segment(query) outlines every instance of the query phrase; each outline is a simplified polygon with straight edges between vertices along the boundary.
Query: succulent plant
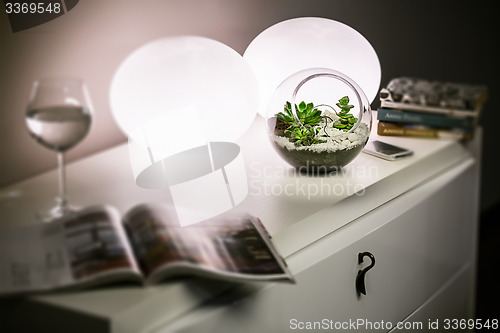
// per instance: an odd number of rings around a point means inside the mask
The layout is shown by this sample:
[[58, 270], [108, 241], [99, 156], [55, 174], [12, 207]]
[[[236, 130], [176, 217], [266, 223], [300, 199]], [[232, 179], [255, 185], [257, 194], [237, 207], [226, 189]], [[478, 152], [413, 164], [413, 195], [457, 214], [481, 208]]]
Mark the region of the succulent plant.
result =
[[[318, 125], [322, 118], [322, 112], [314, 107], [313, 103], [306, 104], [303, 100], [299, 105], [295, 105], [296, 114], [298, 119], [301, 123], [305, 125], [309, 125], [313, 126]], [[284, 107], [284, 112], [277, 113], [277, 116], [281, 118], [286, 122], [292, 124], [297, 122], [294, 116], [291, 103], [287, 101]]]
[[286, 126], [284, 133], [288, 138], [298, 146], [303, 145], [310, 145], [316, 143], [321, 143], [326, 141], [316, 138], [320, 129], [318, 125], [322, 119], [322, 112], [314, 107], [313, 103], [306, 104], [303, 100], [299, 105], [295, 105], [296, 119], [293, 112], [291, 103], [287, 101], [284, 106], [284, 112], [280, 112], [276, 116], [284, 121]]
[[342, 110], [335, 113], [340, 117], [333, 125], [334, 127], [341, 130], [346, 131], [350, 130], [358, 120], [358, 119], [353, 116], [349, 111], [355, 106], [349, 104], [349, 96], [343, 96], [336, 105]]
[[290, 141], [295, 143], [296, 146], [303, 145], [309, 145], [326, 142], [325, 140], [322, 140], [317, 137], [320, 128], [305, 124], [301, 126], [293, 126], [284, 133], [289, 137]]
[[[275, 115], [284, 128], [281, 129], [286, 137], [297, 146], [304, 145], [309, 145], [317, 143], [322, 143], [327, 141], [321, 139], [319, 134], [320, 128], [319, 124], [323, 118], [327, 122], [330, 117], [322, 115], [322, 111], [317, 109], [311, 102], [306, 104], [303, 100], [299, 105], [295, 105], [295, 116], [292, 108], [292, 104], [287, 101], [284, 106], [284, 111]], [[347, 131], [351, 129], [358, 119], [353, 116], [350, 111], [354, 106], [349, 104], [349, 96], [343, 96], [336, 105], [341, 109], [336, 113], [339, 118], [332, 124], [335, 128]], [[327, 135], [325, 130], [325, 135]]]

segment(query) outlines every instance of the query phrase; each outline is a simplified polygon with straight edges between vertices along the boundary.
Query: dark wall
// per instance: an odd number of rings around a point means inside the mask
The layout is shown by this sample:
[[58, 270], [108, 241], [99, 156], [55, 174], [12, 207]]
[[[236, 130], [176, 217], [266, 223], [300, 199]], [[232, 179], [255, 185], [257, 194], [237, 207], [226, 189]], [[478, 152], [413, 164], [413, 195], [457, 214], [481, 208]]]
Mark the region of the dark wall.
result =
[[[378, 54], [382, 69], [382, 85], [386, 84], [392, 77], [403, 75], [420, 77], [435, 80], [452, 81], [487, 85], [489, 89], [489, 98], [481, 115], [480, 122], [484, 130], [482, 158], [481, 207], [483, 211], [500, 202], [500, 159], [496, 154], [500, 141], [495, 106], [500, 102], [499, 57], [497, 46], [499, 39], [498, 34], [500, 30], [499, 18], [493, 2], [481, 1], [416, 1], [386, 0], [384, 1], [353, 1], [345, 2], [342, 12], [335, 14], [335, 18], [357, 29], [370, 41]], [[379, 105], [373, 102], [374, 107]]]

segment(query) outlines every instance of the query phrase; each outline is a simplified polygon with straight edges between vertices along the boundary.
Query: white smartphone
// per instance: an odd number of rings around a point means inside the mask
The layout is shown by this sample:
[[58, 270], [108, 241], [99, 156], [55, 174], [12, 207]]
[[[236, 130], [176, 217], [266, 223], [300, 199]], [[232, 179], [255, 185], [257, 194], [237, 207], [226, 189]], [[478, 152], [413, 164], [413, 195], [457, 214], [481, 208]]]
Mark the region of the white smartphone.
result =
[[413, 153], [411, 150], [404, 148], [396, 146], [383, 142], [376, 140], [372, 141], [369, 141], [363, 150], [366, 153], [388, 160], [395, 160], [402, 157], [412, 155]]

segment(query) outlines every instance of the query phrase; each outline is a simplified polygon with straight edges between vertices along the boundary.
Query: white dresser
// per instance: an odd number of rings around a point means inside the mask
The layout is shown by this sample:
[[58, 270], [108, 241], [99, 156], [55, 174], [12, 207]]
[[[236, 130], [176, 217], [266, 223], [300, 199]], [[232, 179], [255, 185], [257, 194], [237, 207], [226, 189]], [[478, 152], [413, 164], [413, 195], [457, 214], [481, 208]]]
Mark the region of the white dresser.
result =
[[[26, 301], [3, 305], [11, 329], [36, 327], [36, 331], [67, 332], [270, 332], [305, 331], [405, 331], [429, 330], [430, 325], [444, 329], [451, 319], [474, 318], [479, 169], [479, 139], [466, 145], [452, 141], [395, 137], [382, 137], [378, 139], [415, 150], [413, 156], [396, 161], [387, 161], [362, 153], [340, 173], [328, 176], [309, 176], [297, 173], [276, 155], [267, 141], [263, 119], [257, 118], [255, 124], [240, 142], [249, 182], [249, 196], [236, 208], [261, 218], [297, 280], [297, 284], [264, 283], [232, 285], [223, 282], [193, 279], [185, 281], [177, 280], [147, 288], [124, 286], [34, 297]], [[123, 145], [70, 164], [67, 171], [70, 200], [85, 205], [100, 203], [112, 204], [124, 212], [137, 203], [162, 200], [164, 193], [135, 187], [129, 165], [127, 147]], [[2, 212], [2, 223], [31, 223], [34, 209], [49, 195], [55, 195], [57, 177], [54, 171], [2, 189], [3, 197], [8, 193], [17, 193], [9, 209]], [[357, 287], [356, 280], [359, 270], [367, 270]], [[359, 293], [361, 283], [367, 294]], [[53, 193], [47, 194], [47, 188], [54, 188]], [[364, 253], [362, 264], [359, 257]]]

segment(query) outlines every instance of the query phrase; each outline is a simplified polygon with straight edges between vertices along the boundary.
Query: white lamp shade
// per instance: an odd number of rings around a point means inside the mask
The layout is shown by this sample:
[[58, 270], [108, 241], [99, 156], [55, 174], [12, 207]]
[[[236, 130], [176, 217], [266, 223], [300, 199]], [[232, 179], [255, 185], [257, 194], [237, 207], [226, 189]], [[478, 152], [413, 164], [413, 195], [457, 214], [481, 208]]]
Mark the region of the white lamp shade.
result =
[[[160, 121], [168, 127], [163, 132], [161, 140], [173, 142], [178, 142], [189, 134], [202, 137], [209, 141], [234, 141], [248, 129], [255, 116], [258, 103], [258, 91], [256, 79], [250, 67], [238, 53], [224, 44], [207, 38], [195, 36], [180, 36], [156, 40], [141, 47], [128, 56], [119, 67], [112, 81], [110, 93], [110, 101], [113, 115], [121, 130], [130, 137], [143, 130], [138, 129]], [[203, 132], [189, 129], [193, 121], [202, 124]], [[148, 142], [149, 146], [154, 146], [154, 142]]]
[[275, 90], [285, 79], [302, 70], [312, 68], [328, 68], [341, 72], [355, 81], [362, 89], [370, 102], [377, 96], [381, 78], [381, 67], [376, 53], [371, 45], [359, 32], [344, 24], [330, 19], [310, 17], [304, 17], [287, 20], [274, 25], [262, 32], [250, 43], [243, 56], [251, 66], [258, 80], [260, 91], [260, 102], [258, 113], [265, 115], [268, 103]]

